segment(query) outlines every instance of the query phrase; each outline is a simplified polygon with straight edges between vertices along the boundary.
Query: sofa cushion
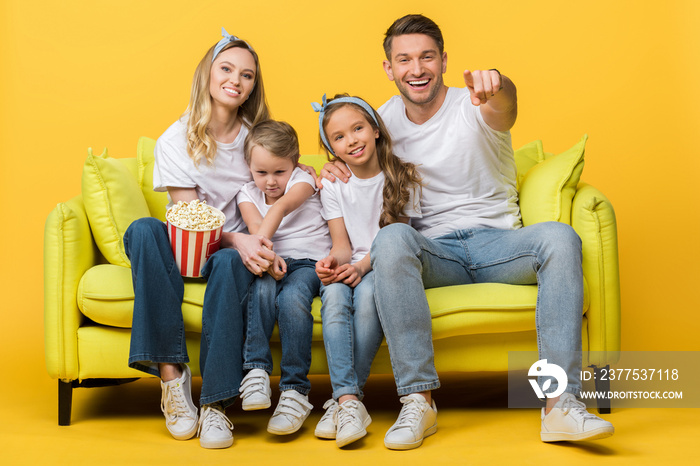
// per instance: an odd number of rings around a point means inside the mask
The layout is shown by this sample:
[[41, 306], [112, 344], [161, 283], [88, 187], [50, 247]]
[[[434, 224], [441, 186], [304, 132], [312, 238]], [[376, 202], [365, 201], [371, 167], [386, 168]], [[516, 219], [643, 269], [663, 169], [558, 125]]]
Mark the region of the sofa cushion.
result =
[[123, 236], [127, 228], [134, 220], [151, 215], [148, 207], [136, 180], [124, 163], [117, 159], [108, 157], [106, 148], [101, 156], [95, 156], [89, 148], [88, 156], [84, 165], [82, 179], [82, 193], [86, 211], [95, 242], [103, 255], [110, 263], [123, 266], [130, 266], [130, 262], [125, 252], [123, 242]]
[[[426, 290], [433, 320], [433, 337], [437, 339], [461, 335], [485, 333], [504, 333], [531, 330], [535, 328], [535, 308], [538, 288], [534, 285], [509, 285], [494, 283], [486, 283], [443, 287]], [[125, 328], [131, 328], [134, 296], [129, 268], [108, 264], [93, 266], [86, 272], [80, 282], [77, 299], [79, 307], [84, 315], [99, 324]], [[186, 331], [201, 332], [201, 310], [205, 288], [205, 281], [201, 279], [185, 279], [185, 289], [182, 309]], [[314, 323], [313, 341], [322, 341], [320, 310], [320, 298], [315, 298], [312, 308]], [[589, 301], [588, 287], [584, 286], [584, 313], [588, 309]], [[276, 329], [272, 340], [279, 341]]]
[[[556, 155], [543, 153], [539, 141], [519, 149], [520, 155], [516, 160], [518, 164], [519, 200], [523, 224], [527, 226], [532, 224], [549, 221], [556, 221], [570, 224], [572, 200], [581, 176], [584, 164], [584, 153], [587, 136], [585, 134], [578, 143], [568, 150]], [[528, 167], [531, 162], [543, 157], [541, 161]], [[521, 167], [527, 171], [520, 174]]]
[[138, 142], [137, 149], [138, 183], [141, 189], [149, 209], [152, 217], [165, 221], [165, 214], [168, 201], [166, 192], [157, 192], [153, 190], [153, 174], [155, 161], [154, 152], [156, 141], [150, 138], [145, 137], [141, 137]]

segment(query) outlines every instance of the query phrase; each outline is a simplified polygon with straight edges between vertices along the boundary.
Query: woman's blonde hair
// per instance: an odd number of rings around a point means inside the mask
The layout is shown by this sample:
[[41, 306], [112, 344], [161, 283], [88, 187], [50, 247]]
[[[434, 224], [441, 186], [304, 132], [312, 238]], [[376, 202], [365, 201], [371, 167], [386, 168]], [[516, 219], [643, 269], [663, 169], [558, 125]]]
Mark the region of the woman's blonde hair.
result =
[[283, 121], [267, 120], [255, 124], [251, 128], [245, 140], [244, 147], [244, 152], [246, 163], [250, 166], [252, 149], [256, 146], [262, 147], [277, 157], [289, 160], [293, 162], [294, 166], [298, 163], [299, 157], [299, 146], [297, 133], [291, 125]]
[[[376, 121], [362, 106], [349, 102], [343, 102], [333, 105], [331, 100], [350, 96], [347, 94], [336, 94], [333, 99], [329, 99], [325, 108], [322, 124], [324, 131], [331, 117], [338, 109], [348, 106], [360, 112], [374, 130], [378, 130], [379, 136], [376, 140], [376, 151], [379, 165], [385, 176], [385, 182], [383, 190], [383, 204], [379, 222], [380, 228], [399, 221], [399, 217], [405, 217], [405, 209], [411, 198], [410, 194], [413, 190], [415, 194], [413, 202], [419, 202], [420, 190], [422, 185], [420, 176], [414, 164], [402, 161], [394, 154], [390, 135], [378, 113], [372, 108]], [[326, 152], [329, 161], [340, 159], [330, 153], [319, 136], [322, 146]], [[408, 206], [410, 210], [414, 206]]]
[[[210, 92], [210, 80], [215, 44], [207, 52], [198, 65], [193, 78], [190, 100], [185, 115], [187, 115], [187, 129], [186, 133], [188, 154], [197, 166], [204, 157], [208, 165], [212, 165], [218, 148], [208, 126], [211, 120], [212, 113], [212, 98]], [[243, 40], [237, 40], [228, 43], [221, 51], [236, 47], [248, 50], [254, 58], [256, 66], [254, 87], [248, 99], [240, 106], [238, 115], [245, 126], [249, 127], [270, 117], [265, 95], [262, 75], [257, 53]]]

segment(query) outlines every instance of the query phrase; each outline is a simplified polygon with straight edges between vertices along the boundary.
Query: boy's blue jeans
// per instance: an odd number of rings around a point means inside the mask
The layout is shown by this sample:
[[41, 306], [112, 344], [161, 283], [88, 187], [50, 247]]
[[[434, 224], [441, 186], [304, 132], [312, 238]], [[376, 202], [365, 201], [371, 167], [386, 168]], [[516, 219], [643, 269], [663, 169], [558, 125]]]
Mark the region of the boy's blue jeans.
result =
[[568, 376], [567, 392], [578, 395], [580, 391], [582, 306], [583, 302], [583, 285], [581, 240], [570, 226], [555, 221], [533, 225], [515, 230], [483, 229], [460, 230], [435, 239], [428, 239], [408, 225], [398, 223], [382, 228], [374, 241], [370, 252], [375, 278], [375, 296], [378, 313], [387, 342], [398, 393], [402, 395], [435, 389], [440, 385], [433, 358], [431, 315], [424, 289], [461, 284], [493, 282], [519, 285], [537, 284], [536, 326], [539, 355], [564, 369]]
[[279, 282], [266, 273], [254, 280], [250, 288], [247, 309], [246, 336], [244, 348], [244, 371], [256, 368], [265, 370], [268, 374], [272, 372], [273, 364], [269, 343], [276, 321], [278, 324], [282, 354], [280, 364], [281, 374], [279, 387], [280, 391], [292, 389], [307, 396], [311, 387], [308, 377], [311, 361], [311, 349], [313, 325], [311, 310], [312, 301], [319, 291], [320, 283], [315, 271], [315, 261], [310, 259], [285, 259], [287, 266], [287, 273]]
[[320, 294], [322, 302], [321, 312], [323, 328], [323, 337], [333, 392], [332, 396], [335, 400], [344, 395], [355, 395], [362, 400], [363, 396], [362, 390], [368, 378], [372, 362], [383, 339], [382, 328], [377, 314], [374, 296], [374, 272], [370, 271], [364, 276], [359, 284], [354, 288], [342, 283], [336, 283], [321, 286]]
[[[182, 310], [184, 283], [173, 257], [165, 224], [154, 218], [142, 218], [132, 223], [124, 236], [125, 249], [131, 261], [133, 283], [135, 296], [129, 362], [128, 366], [159, 376], [158, 363], [189, 363], [185, 339], [185, 332]], [[242, 355], [244, 332], [243, 312], [249, 286], [254, 276], [245, 268], [237, 251], [227, 248], [217, 251], [205, 264], [202, 273], [207, 282], [203, 305], [200, 357], [200, 369], [202, 376], [201, 405], [220, 401], [226, 406], [232, 404], [238, 394], [243, 372]]]

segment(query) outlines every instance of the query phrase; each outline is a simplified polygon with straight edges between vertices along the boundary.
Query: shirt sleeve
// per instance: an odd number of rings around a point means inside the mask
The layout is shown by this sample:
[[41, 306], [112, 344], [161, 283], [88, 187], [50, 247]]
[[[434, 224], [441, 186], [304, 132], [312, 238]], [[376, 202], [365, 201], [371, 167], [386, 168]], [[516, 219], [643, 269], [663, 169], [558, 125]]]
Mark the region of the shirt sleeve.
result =
[[[322, 203], [321, 215], [325, 221], [343, 217], [341, 208], [339, 203], [337, 185], [336, 187], [332, 181], [324, 179], [322, 180], [323, 188], [320, 192], [321, 203]], [[342, 183], [339, 180], [334, 183]]]
[[247, 202], [255, 204], [250, 192], [251, 184], [255, 184], [252, 182], [241, 187], [241, 188], [236, 196], [236, 203], [240, 205], [242, 203]]
[[309, 174], [300, 168], [296, 167], [294, 170], [289, 180], [285, 191], [287, 192], [294, 185], [301, 182], [305, 182], [314, 188], [314, 192], [317, 194], [318, 190], [316, 186], [315, 179]]
[[167, 191], [167, 187], [190, 188], [196, 187], [196, 184], [187, 171], [194, 169], [192, 160], [188, 155], [185, 147], [178, 144], [170, 138], [160, 137], [157, 142], [154, 153], [155, 158], [153, 182], [154, 186], [154, 191], [163, 192]]

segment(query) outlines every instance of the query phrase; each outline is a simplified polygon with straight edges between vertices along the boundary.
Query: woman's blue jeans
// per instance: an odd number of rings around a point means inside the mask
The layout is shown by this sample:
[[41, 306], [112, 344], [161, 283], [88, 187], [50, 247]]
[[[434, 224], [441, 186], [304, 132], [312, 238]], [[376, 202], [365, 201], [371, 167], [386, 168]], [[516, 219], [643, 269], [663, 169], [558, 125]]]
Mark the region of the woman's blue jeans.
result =
[[248, 370], [256, 368], [265, 370], [268, 374], [272, 372], [273, 364], [269, 343], [276, 321], [278, 324], [282, 354], [280, 364], [281, 374], [279, 386], [280, 391], [293, 389], [302, 394], [307, 395], [312, 387], [308, 378], [311, 361], [311, 349], [313, 326], [313, 318], [311, 308], [314, 297], [318, 295], [320, 283], [315, 271], [315, 261], [310, 259], [286, 259], [287, 273], [279, 282], [267, 273], [255, 279], [250, 287], [247, 309], [246, 333], [243, 370]]
[[[181, 310], [184, 291], [184, 283], [173, 257], [165, 224], [154, 218], [142, 218], [132, 223], [124, 236], [125, 249], [131, 261], [132, 277], [135, 296], [129, 362], [129, 366], [159, 377], [158, 363], [189, 363], [186, 345], [184, 323]], [[220, 402], [227, 406], [233, 403], [238, 395], [243, 372], [242, 363], [242, 352], [244, 336], [244, 323], [243, 314], [249, 286], [254, 277], [245, 267], [237, 251], [224, 247], [207, 260], [201, 274], [208, 281], [203, 303], [200, 357], [200, 369], [202, 376], [201, 405]]]
[[354, 288], [342, 283], [336, 283], [321, 286], [320, 294], [322, 302], [321, 312], [323, 328], [323, 337], [333, 392], [332, 396], [335, 400], [344, 395], [355, 395], [362, 399], [364, 395], [362, 391], [369, 375], [372, 362], [383, 339], [383, 334], [376, 308], [374, 296], [374, 272], [370, 271], [364, 276], [359, 284]]
[[577, 395], [580, 391], [582, 306], [583, 302], [583, 285], [581, 240], [570, 226], [556, 222], [546, 222], [514, 230], [484, 229], [461, 230], [430, 240], [406, 224], [393, 224], [381, 229], [374, 241], [370, 252], [375, 276], [375, 296], [378, 313], [388, 346], [398, 394], [403, 395], [439, 388], [439, 380], [434, 364], [431, 315], [424, 289], [451, 285], [492, 282], [520, 285], [537, 284], [536, 325], [539, 356], [563, 368], [568, 376], [567, 391]]

